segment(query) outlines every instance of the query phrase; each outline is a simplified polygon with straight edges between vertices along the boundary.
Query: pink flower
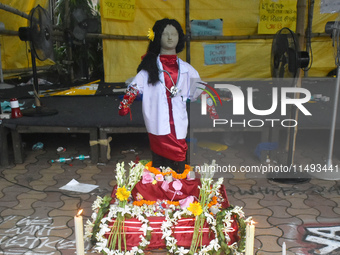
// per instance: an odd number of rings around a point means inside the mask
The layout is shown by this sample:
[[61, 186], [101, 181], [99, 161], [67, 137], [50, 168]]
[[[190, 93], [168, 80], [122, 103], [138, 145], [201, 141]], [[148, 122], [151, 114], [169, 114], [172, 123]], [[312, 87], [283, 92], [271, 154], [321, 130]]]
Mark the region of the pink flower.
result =
[[143, 199], [143, 196], [138, 192], [137, 191], [136, 197], [137, 201], [139, 201]]
[[142, 178], [142, 182], [143, 184], [152, 183], [153, 179], [153, 178], [149, 173], [145, 172], [144, 171]]
[[179, 199], [179, 203], [182, 209], [184, 209], [188, 207], [189, 207], [190, 203], [193, 203], [194, 201], [194, 196], [188, 196], [187, 198], [180, 200]]
[[158, 174], [155, 176], [155, 180], [160, 181], [164, 181], [164, 178], [162, 174]]
[[176, 191], [180, 191], [183, 185], [182, 184], [180, 180], [176, 180], [175, 182], [174, 180], [172, 187], [173, 185], [173, 187]]

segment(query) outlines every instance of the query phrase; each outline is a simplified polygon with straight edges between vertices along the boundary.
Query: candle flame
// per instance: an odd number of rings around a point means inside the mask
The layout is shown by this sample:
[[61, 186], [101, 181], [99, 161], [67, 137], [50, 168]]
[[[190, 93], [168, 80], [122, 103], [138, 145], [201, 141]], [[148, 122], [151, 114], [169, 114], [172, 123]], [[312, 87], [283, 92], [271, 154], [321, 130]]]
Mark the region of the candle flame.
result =
[[252, 220], [250, 221], [250, 225], [254, 225], [258, 222], [256, 222]]
[[77, 214], [76, 216], [80, 216], [82, 214], [83, 210], [84, 209], [80, 209]]

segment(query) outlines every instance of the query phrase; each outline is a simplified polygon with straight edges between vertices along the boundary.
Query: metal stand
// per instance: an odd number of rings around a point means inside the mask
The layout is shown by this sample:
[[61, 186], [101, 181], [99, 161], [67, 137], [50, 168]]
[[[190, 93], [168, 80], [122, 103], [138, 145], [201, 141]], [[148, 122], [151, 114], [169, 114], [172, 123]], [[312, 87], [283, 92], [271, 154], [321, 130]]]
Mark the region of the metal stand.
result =
[[[340, 84], [340, 67], [338, 64], [337, 71], [337, 76], [335, 88], [335, 95], [334, 99], [333, 110], [331, 126], [329, 141], [328, 155], [327, 162], [327, 168], [330, 169], [334, 166], [332, 166], [332, 161], [334, 142], [335, 131], [336, 125], [337, 111], [339, 98]], [[328, 178], [327, 177], [327, 175], [323, 176], [327, 179], [331, 179], [334, 180], [334, 178]], [[331, 177], [334, 177], [334, 173], [332, 174], [329, 170]], [[338, 178], [340, 179], [340, 175]]]
[[41, 104], [39, 96], [39, 88], [38, 84], [37, 71], [35, 57], [33, 50], [31, 50], [32, 65], [33, 73], [33, 89], [35, 100], [35, 102], [36, 108], [25, 109], [21, 111], [24, 116], [33, 117], [37, 117], [54, 115], [58, 113], [59, 112], [55, 109], [49, 109], [45, 107], [42, 107]]
[[2, 66], [1, 48], [1, 43], [0, 45], [0, 80], [1, 78], [0, 85], [0, 89], [10, 89], [15, 87], [15, 86], [10, 84], [4, 83], [3, 73]]

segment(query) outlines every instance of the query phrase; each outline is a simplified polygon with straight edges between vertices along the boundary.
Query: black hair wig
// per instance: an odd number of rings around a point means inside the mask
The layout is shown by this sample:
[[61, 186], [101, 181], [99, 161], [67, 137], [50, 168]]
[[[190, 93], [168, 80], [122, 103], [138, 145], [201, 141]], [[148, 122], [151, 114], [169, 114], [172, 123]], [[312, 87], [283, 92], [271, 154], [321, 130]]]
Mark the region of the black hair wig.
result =
[[141, 70], [145, 70], [148, 72], [149, 76], [148, 82], [154, 85], [155, 83], [159, 81], [158, 69], [157, 64], [157, 56], [159, 55], [161, 48], [161, 40], [162, 34], [164, 30], [167, 25], [171, 25], [175, 27], [178, 33], [179, 38], [178, 43], [176, 47], [176, 53], [180, 52], [184, 49], [185, 43], [185, 36], [182, 28], [178, 21], [174, 19], [165, 18], [161, 20], [156, 21], [153, 27], [153, 30], [155, 35], [153, 41], [150, 41], [147, 52], [143, 59], [138, 67], [137, 72]]

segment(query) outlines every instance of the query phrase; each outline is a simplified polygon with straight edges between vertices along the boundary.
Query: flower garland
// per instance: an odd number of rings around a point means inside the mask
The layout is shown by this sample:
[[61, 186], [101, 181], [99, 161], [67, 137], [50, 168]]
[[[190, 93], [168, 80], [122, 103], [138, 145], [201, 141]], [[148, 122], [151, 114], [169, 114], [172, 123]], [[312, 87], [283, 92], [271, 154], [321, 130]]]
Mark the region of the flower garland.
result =
[[[249, 219], [244, 220], [244, 213], [241, 207], [235, 206], [237, 207], [229, 207], [229, 208], [219, 212], [216, 216], [217, 226], [218, 238], [221, 245], [221, 249], [226, 253], [224, 254], [237, 255], [242, 254], [243, 251], [244, 253], [245, 247], [246, 223]], [[238, 235], [240, 238], [239, 243], [235, 242], [229, 246], [228, 244], [231, 240], [228, 233], [234, 231], [234, 230], [231, 226], [234, 219], [238, 224]]]
[[[217, 179], [219, 181], [213, 182], [211, 172], [201, 178], [200, 195], [197, 202], [192, 202], [187, 208], [181, 209], [179, 201], [171, 201], [167, 200], [159, 201], [142, 200], [134, 201], [130, 201], [131, 192], [137, 181], [140, 181], [144, 168], [148, 168], [150, 172], [164, 176], [171, 173], [173, 176], [182, 177], [188, 173], [183, 172], [182, 176], [171, 170], [167, 172], [162, 172], [157, 169], [152, 167], [152, 162], [147, 163], [145, 167], [142, 165], [131, 162], [129, 174], [127, 178], [123, 162], [121, 165], [117, 164], [117, 178], [116, 202], [112, 205], [112, 197], [106, 196], [103, 198], [97, 197], [92, 206], [93, 213], [91, 217], [93, 221], [87, 220], [85, 228], [87, 237], [95, 244], [95, 250], [104, 254], [109, 255], [117, 254], [121, 255], [125, 254], [130, 255], [143, 254], [151, 239], [151, 234], [152, 228], [150, 227], [148, 217], [155, 216], [165, 216], [165, 220], [162, 224], [161, 229], [163, 233], [162, 239], [165, 239], [167, 249], [170, 253], [177, 254], [204, 254], [223, 251], [227, 254], [234, 255], [240, 255], [244, 251], [245, 245], [245, 235], [246, 223], [248, 219], [244, 221], [244, 214], [241, 207], [231, 207], [227, 209], [222, 209], [219, 190], [223, 182], [223, 178]], [[195, 217], [195, 226], [194, 235], [190, 249], [186, 249], [177, 245], [177, 241], [173, 236], [173, 228], [182, 217]], [[140, 237], [140, 243], [127, 252], [125, 237], [124, 224], [126, 218], [137, 218], [142, 224], [140, 230], [144, 232]], [[208, 245], [202, 245], [202, 229], [205, 221], [208, 223], [210, 231], [214, 233], [214, 237]], [[237, 222], [239, 241], [229, 245], [230, 240], [229, 233], [234, 232], [233, 226], [233, 222]], [[190, 166], [186, 166], [186, 170], [190, 171]], [[115, 225], [118, 221], [120, 225]]]
[[[174, 213], [170, 213], [166, 215], [165, 220], [162, 224], [161, 229], [163, 233], [162, 239], [165, 239], [166, 246], [169, 252], [173, 254], [180, 254], [180, 255], [189, 253], [191, 249], [186, 249], [183, 247], [178, 247], [177, 241], [173, 236], [173, 232], [172, 230], [173, 226], [178, 224], [178, 220], [184, 217], [189, 217], [193, 215], [189, 210], [185, 209], [181, 211], [177, 211]], [[216, 220], [209, 213], [205, 212], [204, 215], [206, 219], [210, 229], [214, 232], [215, 238], [211, 240], [209, 244], [200, 247], [198, 254], [201, 255], [209, 253], [207, 252], [218, 251], [220, 247], [218, 241], [216, 227]]]
[[146, 200], [142, 200], [138, 201], [134, 201], [133, 204], [133, 205], [138, 206], [148, 205], [152, 205], [156, 203], [156, 201]]
[[105, 196], [104, 198], [97, 196], [97, 198], [94, 202], [92, 206], [92, 210], [93, 212], [91, 216], [92, 220], [91, 222], [88, 218], [85, 227], [85, 237], [90, 240], [92, 244], [96, 244], [96, 240], [95, 235], [99, 232], [100, 228], [100, 221], [109, 210], [110, 203], [112, 199], [113, 198], [109, 196]]
[[[127, 205], [123, 208], [116, 205], [111, 205], [109, 211], [108, 216], [101, 219], [100, 230], [95, 237], [97, 241], [95, 245], [94, 250], [98, 252], [103, 252], [107, 254], [124, 254], [131, 255], [140, 254], [144, 254], [144, 249], [149, 245], [151, 238], [151, 233], [152, 229], [149, 225], [149, 221], [145, 215], [139, 209], [134, 207], [130, 205]], [[106, 238], [108, 232], [109, 232], [113, 229], [109, 227], [109, 224], [117, 221], [118, 217], [131, 218], [137, 218], [142, 224], [140, 230], [143, 231], [143, 235], [140, 235], [140, 243], [136, 246], [132, 247], [128, 252], [125, 246], [125, 252], [120, 249], [116, 249], [115, 244], [108, 247], [112, 241], [111, 234]]]
[[[136, 206], [140, 206], [140, 207], [144, 205], [153, 205], [158, 202], [156, 201], [146, 200], [142, 199], [142, 200], [135, 201], [134, 200], [132, 204]], [[213, 198], [212, 196], [212, 201], [208, 204], [208, 208], [210, 208], [218, 203], [217, 198], [215, 195]], [[169, 205], [173, 205], [178, 206], [180, 205], [179, 201], [175, 201], [165, 200], [166, 201], [161, 201], [168, 204]]]
[[149, 161], [144, 167], [152, 173], [156, 175], [160, 174], [164, 176], [167, 175], [171, 174], [174, 179], [184, 179], [186, 178], [188, 173], [191, 171], [191, 167], [189, 165], [185, 165], [185, 169], [183, 173], [181, 174], [176, 173], [175, 171], [171, 169], [170, 171], [162, 172], [157, 169], [158, 168], [152, 167], [152, 161]]

